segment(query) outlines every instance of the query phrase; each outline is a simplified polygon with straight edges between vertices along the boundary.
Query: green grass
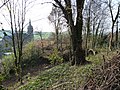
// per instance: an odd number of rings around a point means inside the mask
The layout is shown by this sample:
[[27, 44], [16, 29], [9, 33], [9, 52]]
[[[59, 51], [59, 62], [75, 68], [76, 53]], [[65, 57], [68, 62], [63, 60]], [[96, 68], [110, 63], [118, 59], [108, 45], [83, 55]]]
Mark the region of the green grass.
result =
[[90, 56], [85, 59], [90, 59], [88, 60], [92, 61], [92, 64], [85, 65], [81, 66], [70, 66], [68, 63], [59, 65], [52, 68], [48, 70], [41, 72], [40, 75], [37, 76], [33, 81], [33, 78], [30, 82], [23, 86], [19, 87], [19, 89], [17, 90], [67, 90], [65, 89], [70, 90], [75, 90], [77, 89], [86, 82], [89, 76], [91, 75], [92, 71], [91, 69], [95, 67], [96, 65], [100, 65], [102, 61], [102, 56], [103, 55], [99, 54], [95, 56]]
[[[27, 82], [24, 85], [20, 86], [16, 84], [16, 85], [13, 87], [17, 89], [14, 90], [77, 90], [77, 89], [85, 84], [90, 76], [92, 75], [92, 69], [93, 71], [96, 66], [101, 66], [101, 65], [103, 61], [103, 55], [105, 55], [106, 60], [111, 58], [116, 54], [116, 50], [115, 52], [109, 52], [107, 55], [107, 52], [103, 52], [98, 54], [94, 56], [91, 55], [91, 56], [85, 58], [93, 63], [91, 64], [90, 64], [79, 66], [70, 66], [69, 63], [65, 63], [57, 66], [54, 66], [53, 68], [43, 71], [40, 72], [38, 76], [34, 77], [30, 77], [32, 78]], [[14, 89], [9, 89], [12, 90]]]
[[21, 90], [35, 90], [40, 89], [38, 90], [52, 89], [56, 89], [65, 88], [69, 89], [74, 88], [78, 88], [80, 84], [80, 83], [84, 83], [82, 81], [86, 80], [85, 75], [89, 75], [91, 71], [91, 69], [90, 71], [91, 65], [81, 66], [81, 68], [76, 66], [70, 66], [67, 64], [64, 64], [57, 66], [53, 68], [43, 72], [33, 81], [31, 81], [26, 85], [18, 89]]

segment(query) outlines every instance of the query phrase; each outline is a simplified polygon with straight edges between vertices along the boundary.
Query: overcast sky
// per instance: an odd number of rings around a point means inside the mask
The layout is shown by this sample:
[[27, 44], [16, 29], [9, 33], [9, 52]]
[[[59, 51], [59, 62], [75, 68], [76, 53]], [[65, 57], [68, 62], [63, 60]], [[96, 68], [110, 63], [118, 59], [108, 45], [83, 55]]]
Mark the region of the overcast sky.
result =
[[[31, 1], [36, 1], [30, 5], [29, 7], [28, 5], [28, 8], [32, 6], [32, 8], [30, 8], [26, 15], [26, 19], [25, 23], [26, 25], [29, 21], [30, 18], [34, 29], [34, 31], [42, 31], [46, 32], [47, 30], [47, 32], [54, 31], [53, 27], [50, 23], [48, 19], [49, 18], [47, 18], [50, 13], [52, 9], [52, 4], [48, 3], [46, 3], [43, 2], [50, 2], [53, 0], [33, 0]], [[6, 21], [9, 17], [6, 11], [7, 10], [4, 10], [5, 5], [4, 7], [0, 9], [0, 22], [4, 23], [2, 24], [4, 25], [0, 26], [0, 28], [2, 27], [6, 30], [10, 30], [10, 25], [8, 25], [8, 23]], [[116, 2], [120, 1], [120, 0], [113, 0], [113, 2], [115, 2], [118, 1]], [[2, 5], [1, 0], [0, 2], [0, 6]], [[26, 31], [27, 30], [27, 26], [24, 30]], [[5, 19], [3, 15], [5, 15], [6, 18]], [[45, 3], [44, 4], [40, 4], [43, 3]], [[29, 1], [31, 0], [27, 0]]]
[[[31, 22], [33, 26], [35, 32], [36, 31], [45, 31], [43, 32], [48, 31], [46, 32], [54, 31], [52, 26], [49, 21], [48, 18], [47, 18], [50, 13], [52, 9], [52, 4], [48, 3], [46, 3], [43, 2], [49, 2], [52, 0], [37, 0], [32, 4], [31, 3], [30, 8], [26, 15], [26, 19], [25, 23], [26, 25], [29, 21], [30, 18], [31, 20]], [[7, 19], [9, 18], [8, 14], [7, 13], [4, 8], [5, 8], [5, 5], [3, 9], [2, 7], [0, 10], [1, 14], [0, 12], [0, 22], [4, 23], [3, 24], [2, 27], [6, 30], [10, 30], [10, 24], [9, 26], [6, 20]], [[26, 31], [27, 30], [27, 26], [24, 30]], [[5, 16], [5, 17], [3, 16], [4, 14]], [[45, 3], [43, 4], [40, 3]], [[0, 6], [2, 5], [1, 3]], [[31, 7], [32, 5], [32, 9]], [[6, 19], [5, 18], [6, 17]]]

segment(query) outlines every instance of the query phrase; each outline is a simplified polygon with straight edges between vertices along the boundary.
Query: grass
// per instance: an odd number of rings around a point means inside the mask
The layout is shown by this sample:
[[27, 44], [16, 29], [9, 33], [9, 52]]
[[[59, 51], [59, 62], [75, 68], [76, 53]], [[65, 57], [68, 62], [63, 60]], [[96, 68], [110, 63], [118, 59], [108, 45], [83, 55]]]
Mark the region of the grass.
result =
[[48, 70], [41, 72], [39, 76], [38, 76], [33, 80], [30, 81], [30, 82], [23, 86], [19, 87], [19, 90], [46, 90], [46, 89], [49, 90], [65, 90], [63, 89], [72, 90], [70, 89], [75, 90], [77, 89], [86, 82], [83, 81], [86, 81], [89, 76], [91, 75], [92, 71], [91, 69], [95, 67], [96, 64], [101, 64], [102, 59], [100, 55], [95, 55], [97, 56], [91, 56], [86, 58], [93, 62], [94, 63], [83, 66], [70, 66], [69, 63], [59, 65], [52, 68]]
[[80, 67], [82, 68], [80, 68], [76, 66], [69, 66], [69, 64], [62, 64], [58, 66], [55, 66], [54, 68], [47, 70], [43, 72], [37, 77], [36, 78], [34, 81], [30, 81], [27, 85], [24, 86], [19, 88], [19, 90], [37, 90], [37, 89], [41, 90], [50, 89], [48, 90], [53, 89], [57, 90], [55, 89], [65, 88], [69, 89], [74, 88], [74, 89], [79, 87], [79, 84], [84, 82], [81, 81], [83, 81], [87, 78], [83, 78], [86, 76], [84, 75], [89, 75], [90, 73], [90, 71], [91, 65], [86, 65], [86, 67], [82, 66]]
[[[18, 87], [17, 86], [17, 90], [76, 90], [80, 87], [85, 84], [88, 78], [92, 73], [92, 69], [96, 67], [96, 66], [100, 66], [102, 64], [103, 60], [103, 55], [105, 55], [105, 58], [109, 58], [107, 57], [107, 53], [102, 53], [98, 54], [94, 56], [90, 56], [86, 58], [87, 60], [92, 61], [92, 64], [85, 65], [81, 66], [70, 66], [69, 63], [65, 63], [54, 67], [48, 70], [47, 70], [40, 72], [40, 74], [33, 79], [32, 78], [29, 82], [22, 86]], [[109, 56], [110, 54], [111, 58], [115, 53], [116, 55], [115, 51], [114, 54], [110, 52], [108, 55]]]

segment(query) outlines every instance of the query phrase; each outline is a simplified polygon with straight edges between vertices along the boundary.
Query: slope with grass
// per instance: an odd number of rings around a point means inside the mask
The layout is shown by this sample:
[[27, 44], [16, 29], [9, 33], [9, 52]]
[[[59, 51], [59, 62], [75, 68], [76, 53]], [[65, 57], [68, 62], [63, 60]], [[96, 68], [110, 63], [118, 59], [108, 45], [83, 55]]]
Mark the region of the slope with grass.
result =
[[75, 90], [82, 86], [83, 85], [87, 79], [87, 77], [89, 77], [90, 76], [92, 72], [91, 72], [92, 70], [91, 69], [95, 67], [97, 65], [101, 64], [102, 60], [102, 55], [98, 55], [94, 56], [91, 56], [86, 58], [93, 62], [94, 63], [86, 65], [80, 66], [70, 66], [69, 63], [65, 63], [54, 67], [48, 70], [42, 72], [37, 76], [33, 79], [32, 79], [27, 83], [24, 85], [17, 88], [17, 90], [65, 90], [63, 89], [71, 90]]

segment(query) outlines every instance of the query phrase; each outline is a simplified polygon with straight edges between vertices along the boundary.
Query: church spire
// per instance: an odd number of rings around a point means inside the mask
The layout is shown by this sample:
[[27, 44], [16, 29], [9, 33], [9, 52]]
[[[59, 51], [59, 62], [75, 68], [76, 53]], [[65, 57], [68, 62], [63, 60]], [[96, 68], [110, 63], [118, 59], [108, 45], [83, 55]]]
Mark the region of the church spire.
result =
[[27, 28], [28, 29], [27, 33], [30, 35], [31, 34], [33, 34], [33, 26], [31, 24], [31, 20], [29, 18], [29, 24]]
[[31, 24], [31, 19], [29, 19], [29, 27]]
[[32, 40], [34, 36], [33, 35], [33, 26], [31, 24], [31, 20], [29, 18], [29, 24], [27, 28], [27, 33], [29, 36], [29, 41], [31, 41]]

